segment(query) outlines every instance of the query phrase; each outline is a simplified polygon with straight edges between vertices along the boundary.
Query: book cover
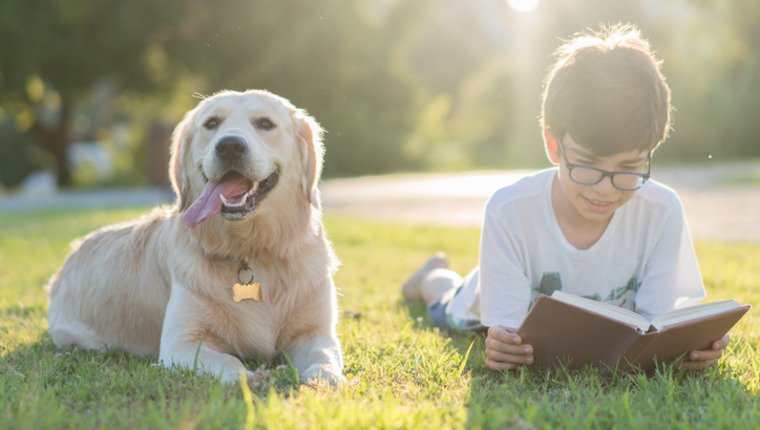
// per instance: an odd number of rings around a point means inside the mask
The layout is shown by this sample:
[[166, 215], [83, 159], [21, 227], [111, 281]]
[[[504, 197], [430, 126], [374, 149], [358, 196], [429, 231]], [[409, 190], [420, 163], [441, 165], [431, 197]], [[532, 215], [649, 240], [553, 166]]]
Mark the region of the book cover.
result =
[[540, 369], [561, 363], [571, 369], [576, 369], [589, 364], [630, 369], [650, 370], [659, 362], [668, 362], [691, 350], [704, 349], [727, 333], [751, 307], [745, 305], [669, 326], [659, 331], [652, 328], [646, 333], [642, 333], [635, 325], [619, 321], [599, 313], [578, 307], [541, 294], [517, 332], [522, 338], [524, 344], [532, 345], [534, 350], [534, 362], [530, 367]]

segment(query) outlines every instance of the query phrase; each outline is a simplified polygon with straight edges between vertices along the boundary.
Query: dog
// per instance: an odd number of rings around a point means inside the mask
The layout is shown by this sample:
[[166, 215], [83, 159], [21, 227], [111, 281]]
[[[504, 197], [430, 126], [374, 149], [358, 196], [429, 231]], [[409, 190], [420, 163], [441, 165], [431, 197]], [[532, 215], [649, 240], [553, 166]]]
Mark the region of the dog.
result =
[[283, 98], [266, 91], [250, 90], [244, 92], [224, 91], [204, 99], [181, 120], [172, 136], [169, 175], [177, 200], [173, 206], [160, 207], [138, 220], [101, 228], [72, 244], [72, 252], [48, 284], [49, 303], [48, 316], [50, 337], [58, 348], [75, 346], [92, 350], [118, 349], [142, 357], [156, 357], [166, 366], [188, 367], [218, 376], [224, 382], [238, 382], [242, 371], [251, 380], [256, 373], [246, 369], [241, 359], [258, 357], [269, 361], [286, 354], [304, 382], [324, 380], [334, 385], [344, 382], [342, 352], [336, 333], [337, 303], [333, 275], [340, 265], [323, 228], [318, 187], [324, 152], [321, 127], [312, 117]]

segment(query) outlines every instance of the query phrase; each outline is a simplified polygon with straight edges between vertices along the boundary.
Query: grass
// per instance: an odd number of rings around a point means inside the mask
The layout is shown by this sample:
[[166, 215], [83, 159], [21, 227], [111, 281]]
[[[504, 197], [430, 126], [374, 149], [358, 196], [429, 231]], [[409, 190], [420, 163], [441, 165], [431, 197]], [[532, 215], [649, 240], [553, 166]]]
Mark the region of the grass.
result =
[[697, 250], [710, 299], [733, 297], [756, 306], [735, 329], [728, 354], [717, 367], [702, 374], [686, 374], [667, 366], [652, 375], [603, 375], [588, 369], [573, 373], [557, 371], [537, 375], [526, 371], [499, 374], [483, 370], [483, 338], [442, 335], [425, 320], [423, 305], [402, 303], [397, 286], [434, 250], [446, 250], [456, 270], [467, 271], [476, 263], [479, 230], [413, 226], [328, 216], [327, 228], [344, 265], [336, 277], [343, 318], [338, 330], [343, 345], [348, 383], [338, 389], [301, 386], [290, 367], [271, 368], [268, 386], [250, 391], [244, 386], [226, 386], [209, 377], [169, 370], [119, 352], [56, 351], [47, 335], [45, 282], [63, 261], [70, 241], [102, 225], [132, 218], [144, 211], [135, 209], [95, 213], [76, 211], [0, 214], [0, 428], [310, 428], [711, 428], [751, 429], [760, 427], [760, 358], [758, 354], [760, 318], [760, 274], [756, 269], [760, 256], [760, 244], [697, 243]]

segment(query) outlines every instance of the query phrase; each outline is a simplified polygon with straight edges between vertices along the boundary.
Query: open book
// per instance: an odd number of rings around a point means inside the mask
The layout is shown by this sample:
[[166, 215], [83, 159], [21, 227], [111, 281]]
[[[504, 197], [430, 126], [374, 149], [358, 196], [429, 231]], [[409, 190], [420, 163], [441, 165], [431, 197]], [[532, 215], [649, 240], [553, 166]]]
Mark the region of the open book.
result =
[[656, 362], [669, 362], [693, 350], [707, 349], [715, 341], [723, 337], [751, 307], [732, 300], [721, 301], [680, 308], [662, 315], [650, 321], [632, 311], [609, 304], [588, 299], [556, 290], [550, 297], [541, 294], [518, 330], [524, 344], [532, 345], [534, 350], [534, 362], [532, 367], [543, 368], [560, 362], [571, 368], [578, 368], [588, 364], [599, 364], [612, 367], [649, 370], [655, 367]]

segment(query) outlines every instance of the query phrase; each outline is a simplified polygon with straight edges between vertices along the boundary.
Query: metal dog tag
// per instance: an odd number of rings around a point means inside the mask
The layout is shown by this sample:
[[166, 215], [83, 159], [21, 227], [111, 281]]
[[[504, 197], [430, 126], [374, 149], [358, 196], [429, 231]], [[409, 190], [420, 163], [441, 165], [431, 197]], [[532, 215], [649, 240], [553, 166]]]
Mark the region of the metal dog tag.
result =
[[237, 283], [233, 285], [233, 301], [237, 303], [243, 300], [261, 301], [261, 295], [260, 284], [257, 282], [255, 282], [251, 284], [243, 284]]
[[238, 273], [238, 283], [234, 284], [232, 288], [233, 292], [233, 301], [237, 303], [243, 300], [261, 301], [261, 290], [259, 282], [254, 282], [254, 276], [253, 272], [245, 262], [241, 262], [241, 267]]

